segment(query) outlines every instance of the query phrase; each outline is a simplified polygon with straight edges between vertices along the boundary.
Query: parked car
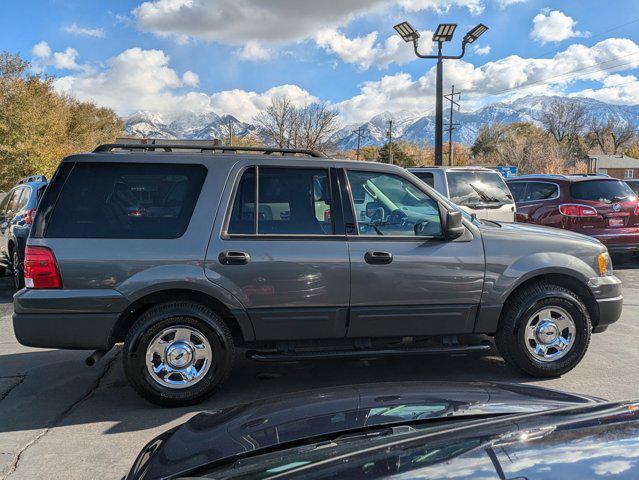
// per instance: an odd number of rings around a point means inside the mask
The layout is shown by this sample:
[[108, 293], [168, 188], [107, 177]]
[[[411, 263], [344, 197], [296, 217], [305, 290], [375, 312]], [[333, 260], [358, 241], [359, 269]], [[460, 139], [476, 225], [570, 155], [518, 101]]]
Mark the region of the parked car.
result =
[[639, 179], [627, 179], [623, 181], [628, 184], [633, 191], [634, 191], [635, 195], [639, 195]]
[[476, 214], [477, 218], [498, 221], [514, 222], [515, 213], [515, 203], [504, 179], [497, 171], [481, 167], [418, 167], [407, 169], [427, 184], [445, 196], [469, 214]]
[[125, 480], [155, 480], [173, 478], [260, 479], [274, 478], [315, 479], [451, 478], [456, 479], [497, 478], [522, 479], [594, 478], [614, 473], [619, 479], [639, 477], [639, 404], [635, 402], [607, 403], [600, 400], [525, 385], [416, 383], [363, 385], [299, 393], [198, 414], [185, 423], [165, 432], [147, 444], [139, 454]]
[[620, 317], [622, 306], [621, 282], [613, 273], [609, 256], [602, 243], [578, 234], [557, 235], [554, 229], [476, 220], [408, 172], [389, 164], [329, 159], [313, 151], [210, 146], [176, 153], [169, 145], [103, 145], [91, 153], [64, 158], [43, 197], [26, 249], [25, 288], [15, 295], [13, 323], [16, 337], [24, 345], [48, 348], [97, 349], [87, 362], [91, 364], [117, 342], [124, 342], [123, 359], [126, 376], [139, 394], [155, 403], [171, 406], [198, 403], [218, 388], [231, 371], [237, 347], [247, 348], [249, 359], [271, 361], [444, 353], [482, 353], [492, 348], [483, 335], [493, 336], [506, 362], [537, 378], [561, 375], [576, 366], [587, 351], [591, 333], [603, 331]]
[[42, 175], [34, 175], [20, 180], [13, 189], [9, 191], [0, 203], [0, 274], [4, 274], [6, 270], [12, 270], [14, 286], [17, 291], [24, 286], [23, 265], [25, 246], [39, 200], [47, 185], [47, 179]]
[[609, 251], [616, 253], [633, 252], [639, 250], [639, 205], [637, 196], [625, 182], [611, 177], [596, 175], [531, 175], [508, 179], [508, 184], [517, 203], [517, 222], [530, 223], [569, 230], [594, 237], [606, 245]]

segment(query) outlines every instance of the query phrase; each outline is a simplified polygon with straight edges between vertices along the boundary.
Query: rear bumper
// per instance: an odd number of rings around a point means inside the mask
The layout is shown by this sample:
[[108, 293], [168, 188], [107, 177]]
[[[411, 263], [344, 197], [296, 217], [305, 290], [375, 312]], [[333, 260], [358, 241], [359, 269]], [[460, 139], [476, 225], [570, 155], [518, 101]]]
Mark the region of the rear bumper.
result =
[[54, 290], [22, 289], [14, 295], [14, 311], [13, 320], [15, 335], [19, 342], [26, 346], [45, 348], [90, 349], [109, 349], [112, 345], [112, 333], [122, 312], [128, 307], [128, 301], [119, 292], [109, 289], [92, 289], [82, 290], [64, 289]]
[[120, 315], [114, 313], [94, 314], [33, 314], [13, 313], [14, 332], [17, 339], [22, 345], [43, 348], [58, 348], [88, 350], [108, 350], [111, 346], [111, 335]]
[[618, 233], [594, 234], [592, 236], [604, 244], [611, 253], [619, 253], [639, 251], [639, 230], [638, 232], [628, 233]]

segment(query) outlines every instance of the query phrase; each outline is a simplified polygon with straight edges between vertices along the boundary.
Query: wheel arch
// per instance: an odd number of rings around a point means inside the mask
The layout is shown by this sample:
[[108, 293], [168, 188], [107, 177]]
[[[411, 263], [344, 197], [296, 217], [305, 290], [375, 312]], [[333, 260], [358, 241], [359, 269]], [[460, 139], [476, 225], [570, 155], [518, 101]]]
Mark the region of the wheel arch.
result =
[[546, 272], [528, 278], [517, 285], [509, 292], [503, 304], [499, 318], [500, 322], [509, 305], [513, 298], [521, 291], [535, 284], [542, 283], [556, 285], [567, 289], [575, 293], [584, 303], [588, 311], [593, 328], [599, 323], [599, 311], [597, 303], [594, 296], [590, 290], [580, 277], [562, 272]]
[[120, 315], [112, 332], [110, 341], [111, 345], [124, 341], [128, 332], [138, 318], [146, 311], [156, 305], [172, 301], [185, 300], [205, 305], [220, 314], [224, 322], [230, 329], [235, 345], [241, 345], [246, 342], [254, 339], [253, 327], [247, 314], [243, 310], [231, 309], [222, 301], [211, 294], [196, 290], [185, 288], [172, 288], [155, 291], [142, 296], [131, 303], [127, 309]]

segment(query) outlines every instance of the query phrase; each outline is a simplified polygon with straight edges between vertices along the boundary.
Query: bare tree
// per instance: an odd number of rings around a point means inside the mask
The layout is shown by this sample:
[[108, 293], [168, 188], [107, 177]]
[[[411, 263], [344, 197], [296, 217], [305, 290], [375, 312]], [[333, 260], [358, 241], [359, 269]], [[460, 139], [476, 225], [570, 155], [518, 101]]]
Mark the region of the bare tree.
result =
[[577, 138], [584, 129], [586, 122], [586, 110], [584, 106], [576, 101], [555, 99], [541, 113], [539, 119], [546, 131], [554, 138], [557, 143], [570, 142]]
[[314, 103], [301, 107], [295, 107], [287, 96], [274, 98], [266, 110], [257, 116], [255, 120], [263, 135], [267, 138], [268, 142], [282, 148], [294, 148], [315, 149], [323, 151], [332, 149], [330, 139], [340, 128], [338, 111], [329, 107], [327, 103]]
[[628, 146], [635, 137], [635, 128], [631, 123], [616, 117], [610, 117], [608, 121], [608, 131], [609, 129], [612, 145], [612, 153], [616, 155], [620, 148]]
[[593, 148], [597, 147], [605, 154], [616, 154], [620, 149], [629, 145], [635, 137], [635, 128], [631, 123], [618, 117], [609, 116], [606, 120], [591, 120], [586, 137], [589, 147]]
[[274, 144], [278, 147], [283, 148], [291, 147], [291, 143], [295, 124], [296, 110], [289, 97], [284, 96], [278, 96], [273, 98], [269, 106], [255, 118], [256, 123], [263, 133], [268, 139], [270, 143]]
[[327, 104], [323, 103], [313, 103], [299, 110], [298, 116], [300, 135], [297, 146], [304, 148], [312, 149], [325, 150], [333, 147], [329, 143], [331, 138], [339, 129], [340, 125], [338, 112], [334, 109], [329, 108]]

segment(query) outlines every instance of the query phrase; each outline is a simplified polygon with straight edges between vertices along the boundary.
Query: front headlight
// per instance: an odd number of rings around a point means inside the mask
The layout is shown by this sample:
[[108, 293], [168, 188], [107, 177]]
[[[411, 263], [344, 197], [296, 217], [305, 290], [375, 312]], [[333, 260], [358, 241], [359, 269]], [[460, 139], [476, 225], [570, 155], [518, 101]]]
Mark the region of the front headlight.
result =
[[604, 252], [599, 254], [597, 258], [597, 270], [600, 276], [609, 276], [613, 275], [613, 268], [611, 258], [608, 252]]

